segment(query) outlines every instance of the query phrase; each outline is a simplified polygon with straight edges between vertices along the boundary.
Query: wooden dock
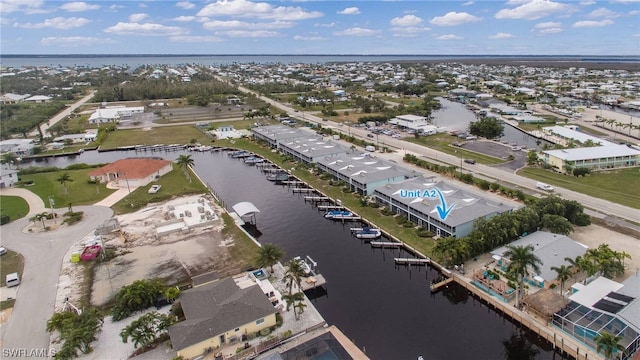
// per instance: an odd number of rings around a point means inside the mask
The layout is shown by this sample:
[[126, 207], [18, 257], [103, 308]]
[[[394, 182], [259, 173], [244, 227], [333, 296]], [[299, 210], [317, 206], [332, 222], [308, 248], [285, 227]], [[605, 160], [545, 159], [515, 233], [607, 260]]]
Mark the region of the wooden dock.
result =
[[389, 242], [375, 241], [371, 241], [370, 243], [371, 247], [391, 248], [399, 248], [403, 247], [403, 244], [399, 242]]
[[294, 188], [290, 190], [294, 193], [310, 193], [315, 192], [315, 189], [311, 188]]
[[320, 210], [341, 210], [346, 208], [344, 206], [326, 205], [319, 205], [316, 207]]
[[301, 181], [291, 180], [287, 180], [285, 181], [281, 181], [280, 183], [284, 185], [301, 185], [305, 183]]
[[304, 198], [305, 202], [308, 201], [314, 202], [318, 202], [329, 201], [329, 199], [328, 197], [318, 196], [305, 196]]
[[326, 284], [327, 282], [323, 275], [321, 274], [313, 274], [313, 275], [303, 279], [300, 284], [301, 284], [302, 291], [306, 291]]
[[435, 292], [439, 290], [441, 287], [445, 286], [454, 281], [454, 279], [453, 277], [449, 277], [439, 282], [430, 284], [430, 290], [431, 292]]
[[394, 258], [395, 263], [399, 265], [426, 265], [431, 263], [431, 260], [427, 258]]

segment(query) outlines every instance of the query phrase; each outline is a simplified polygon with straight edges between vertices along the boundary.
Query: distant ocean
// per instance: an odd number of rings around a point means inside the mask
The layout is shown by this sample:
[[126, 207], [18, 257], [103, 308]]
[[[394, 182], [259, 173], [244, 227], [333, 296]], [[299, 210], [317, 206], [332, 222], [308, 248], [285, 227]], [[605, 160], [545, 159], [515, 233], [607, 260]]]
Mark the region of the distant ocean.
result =
[[296, 63], [317, 64], [341, 62], [363, 62], [426, 61], [451, 61], [467, 59], [518, 59], [534, 61], [559, 61], [627, 63], [640, 63], [640, 56], [532, 56], [521, 55], [516, 56], [494, 55], [337, 55], [86, 55], [79, 54], [75, 55], [0, 55], [0, 66], [18, 68], [23, 66], [78, 67], [95, 68], [105, 66], [119, 66], [136, 68], [142, 65], [167, 65], [174, 66], [191, 64], [204, 65], [226, 65], [234, 63], [280, 64], [292, 64]]

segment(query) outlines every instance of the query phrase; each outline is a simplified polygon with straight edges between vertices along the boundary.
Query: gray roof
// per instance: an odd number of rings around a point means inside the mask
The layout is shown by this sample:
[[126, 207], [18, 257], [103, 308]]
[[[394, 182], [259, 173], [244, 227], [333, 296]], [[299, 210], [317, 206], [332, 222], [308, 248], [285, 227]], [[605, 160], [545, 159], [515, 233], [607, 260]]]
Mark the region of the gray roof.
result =
[[285, 140], [280, 143], [280, 147], [312, 158], [317, 158], [319, 157], [345, 153], [349, 150], [336, 142], [330, 141], [323, 141], [321, 137], [316, 136], [310, 137], [307, 133], [307, 136], [298, 138]]
[[595, 159], [610, 158], [626, 156], [640, 156], [640, 151], [636, 150], [625, 145], [609, 145], [607, 146], [603, 146], [555, 150], [544, 151], [544, 153], [551, 155], [566, 161], [590, 160]]
[[452, 183], [443, 181], [435, 182], [431, 182], [423, 177], [418, 177], [403, 181], [389, 184], [375, 189], [376, 193], [380, 193], [391, 197], [396, 200], [406, 205], [410, 205], [412, 209], [416, 210], [433, 218], [440, 218], [436, 207], [442, 204], [439, 197], [418, 198], [410, 197], [400, 197], [400, 190], [418, 190], [422, 192], [426, 190], [430, 191], [435, 188], [441, 191], [449, 207], [455, 205], [443, 223], [453, 227], [493, 214], [506, 212], [512, 210], [513, 206], [488, 199], [482, 195], [457, 186]]
[[185, 321], [172, 325], [169, 329], [170, 338], [174, 349], [182, 349], [251, 322], [265, 317], [276, 312], [273, 306], [257, 284], [241, 290], [231, 277], [217, 281], [187, 290], [180, 295], [180, 300], [186, 319]]
[[353, 179], [360, 183], [365, 184], [373, 182], [405, 176], [412, 176], [413, 172], [408, 169], [380, 158], [374, 157], [367, 154], [346, 154], [342, 156], [319, 159], [317, 163], [325, 167], [333, 170], [343, 175]]
[[256, 127], [252, 128], [252, 132], [265, 136], [273, 140], [281, 140], [285, 139], [309, 136], [309, 133], [305, 131], [287, 126], [281, 125], [272, 125], [266, 126]]
[[562, 126], [543, 127], [543, 131], [555, 134], [564, 138], [573, 139], [583, 143], [589, 140], [593, 141], [594, 145], [599, 143], [601, 146], [605, 146], [616, 145], [613, 143], [594, 136], [587, 134]]
[[[567, 257], [574, 259], [578, 256], [583, 256], [586, 252], [588, 247], [571, 239], [566, 236], [543, 231], [537, 231], [508, 244], [514, 246], [525, 246], [532, 245], [534, 248], [534, 254], [541, 260], [542, 264], [540, 267], [541, 273], [537, 274], [547, 281], [554, 281], [558, 274], [550, 268], [568, 264], [564, 259]], [[490, 253], [501, 256], [507, 251], [506, 246], [501, 246]]]
[[627, 279], [622, 283], [623, 287], [616, 292], [618, 293], [636, 298], [632, 301], [617, 314], [634, 327], [635, 327], [636, 331], [640, 331], [640, 277], [636, 272], [636, 274]]

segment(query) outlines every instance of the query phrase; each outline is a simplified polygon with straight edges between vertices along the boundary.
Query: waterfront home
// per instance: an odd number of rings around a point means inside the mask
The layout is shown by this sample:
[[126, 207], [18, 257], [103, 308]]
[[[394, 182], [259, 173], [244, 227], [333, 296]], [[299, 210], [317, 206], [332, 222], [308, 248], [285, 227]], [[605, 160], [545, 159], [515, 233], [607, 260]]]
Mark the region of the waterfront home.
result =
[[272, 125], [268, 126], [259, 126], [251, 129], [254, 139], [266, 142], [271, 148], [279, 148], [282, 141], [293, 139], [301, 137], [309, 137], [310, 133], [300, 129], [292, 128], [288, 126], [280, 125]]
[[0, 188], [5, 188], [12, 187], [15, 183], [19, 181], [18, 172], [20, 171], [17, 169], [12, 169], [7, 166], [3, 165], [0, 168]]
[[[439, 236], [464, 237], [472, 231], [475, 221], [480, 218], [487, 219], [501, 213], [512, 211], [515, 207], [504, 203], [492, 200], [480, 194], [458, 186], [454, 182], [444, 181], [433, 182], [433, 180], [422, 177], [416, 177], [403, 181], [384, 185], [375, 189], [374, 195], [377, 203], [388, 208], [394, 213], [405, 216], [411, 221]], [[437, 207], [451, 209], [443, 219]], [[438, 193], [442, 193], [442, 200]]]
[[622, 337], [618, 343], [625, 349], [622, 354], [616, 353], [615, 358], [629, 359], [640, 350], [640, 276], [636, 273], [621, 283], [602, 277], [596, 279], [587, 285], [577, 284], [574, 288], [575, 293], [569, 297], [569, 303], [564, 308], [553, 315], [553, 325], [559, 328], [577, 340], [597, 350], [594, 338], [599, 334], [606, 332]]
[[551, 127], [545, 127], [542, 129], [543, 133], [554, 136], [566, 141], [572, 141], [584, 144], [585, 142], [590, 141], [595, 145], [603, 146], [607, 146], [616, 145], [616, 144], [588, 134], [583, 133], [577, 130], [580, 128], [572, 128], [569, 126], [553, 126]]
[[133, 187], [144, 186], [157, 179], [172, 170], [172, 162], [170, 161], [158, 158], [129, 158], [122, 159], [94, 170], [88, 173], [89, 177], [93, 180], [105, 183], [115, 181], [119, 187], [124, 187], [128, 188]]
[[625, 145], [611, 145], [606, 146], [579, 148], [556, 150], [550, 150], [544, 151], [541, 158], [544, 163], [561, 171], [565, 171], [569, 168], [576, 168], [583, 167], [594, 171], [636, 167], [640, 166], [640, 151]]
[[423, 127], [429, 125], [426, 117], [408, 114], [409, 115], [399, 115], [389, 120], [388, 123], [396, 125], [400, 128], [413, 130], [417, 132]]
[[240, 342], [246, 340], [250, 334], [254, 336], [264, 330], [276, 325], [276, 315], [277, 311], [259, 286], [254, 283], [246, 288], [242, 288], [230, 277], [185, 290], [180, 296], [180, 301], [186, 320], [173, 325], [169, 327], [169, 335], [173, 349], [177, 350], [177, 355], [187, 359], [196, 357], [223, 346]]
[[283, 154], [290, 156], [295, 160], [306, 164], [317, 163], [319, 160], [329, 158], [341, 156], [346, 154], [351, 150], [338, 143], [330, 140], [325, 142], [322, 137], [315, 135], [308, 135], [305, 137], [301, 137], [289, 139], [280, 142], [279, 149]]
[[317, 166], [318, 170], [332, 175], [337, 179], [345, 182], [353, 192], [366, 196], [373, 195], [375, 189], [390, 183], [399, 182], [411, 177], [415, 177], [416, 173], [391, 162], [367, 154], [357, 153], [351, 153], [335, 157], [328, 157], [322, 158], [317, 161]]
[[[544, 231], [536, 231], [510, 243], [511, 246], [521, 246], [525, 247], [530, 245], [534, 248], [533, 253], [541, 260], [540, 273], [536, 273], [530, 272], [525, 279], [530, 285], [541, 288], [550, 285], [556, 281], [557, 273], [551, 268], [567, 265], [565, 258], [569, 258], [574, 259], [578, 256], [583, 256], [588, 249], [588, 247], [565, 236]], [[490, 251], [494, 258], [499, 259], [497, 262], [502, 271], [506, 271], [510, 260], [502, 255], [507, 251], [506, 245]]]
[[31, 139], [8, 139], [0, 141], [0, 153], [5, 153], [10, 152], [18, 156], [31, 155], [35, 146], [35, 140]]
[[89, 124], [97, 124], [109, 122], [116, 122], [123, 118], [127, 118], [132, 116], [133, 114], [140, 113], [144, 113], [144, 107], [135, 107], [116, 106], [112, 107], [101, 108], [94, 111], [88, 120]]

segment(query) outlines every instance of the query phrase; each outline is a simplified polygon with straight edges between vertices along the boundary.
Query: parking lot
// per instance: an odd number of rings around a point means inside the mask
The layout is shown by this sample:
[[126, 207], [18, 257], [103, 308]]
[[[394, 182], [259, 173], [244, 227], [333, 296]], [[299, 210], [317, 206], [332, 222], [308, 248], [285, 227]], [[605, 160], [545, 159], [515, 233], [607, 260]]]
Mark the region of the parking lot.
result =
[[[527, 152], [522, 150], [514, 151], [509, 145], [487, 140], [479, 140], [477, 141], [468, 141], [463, 143], [462, 147], [466, 149], [505, 160], [505, 163], [497, 165], [495, 166], [512, 170], [516, 170], [524, 166], [527, 161]], [[515, 159], [509, 162], [508, 160], [509, 155], [513, 155]]]

